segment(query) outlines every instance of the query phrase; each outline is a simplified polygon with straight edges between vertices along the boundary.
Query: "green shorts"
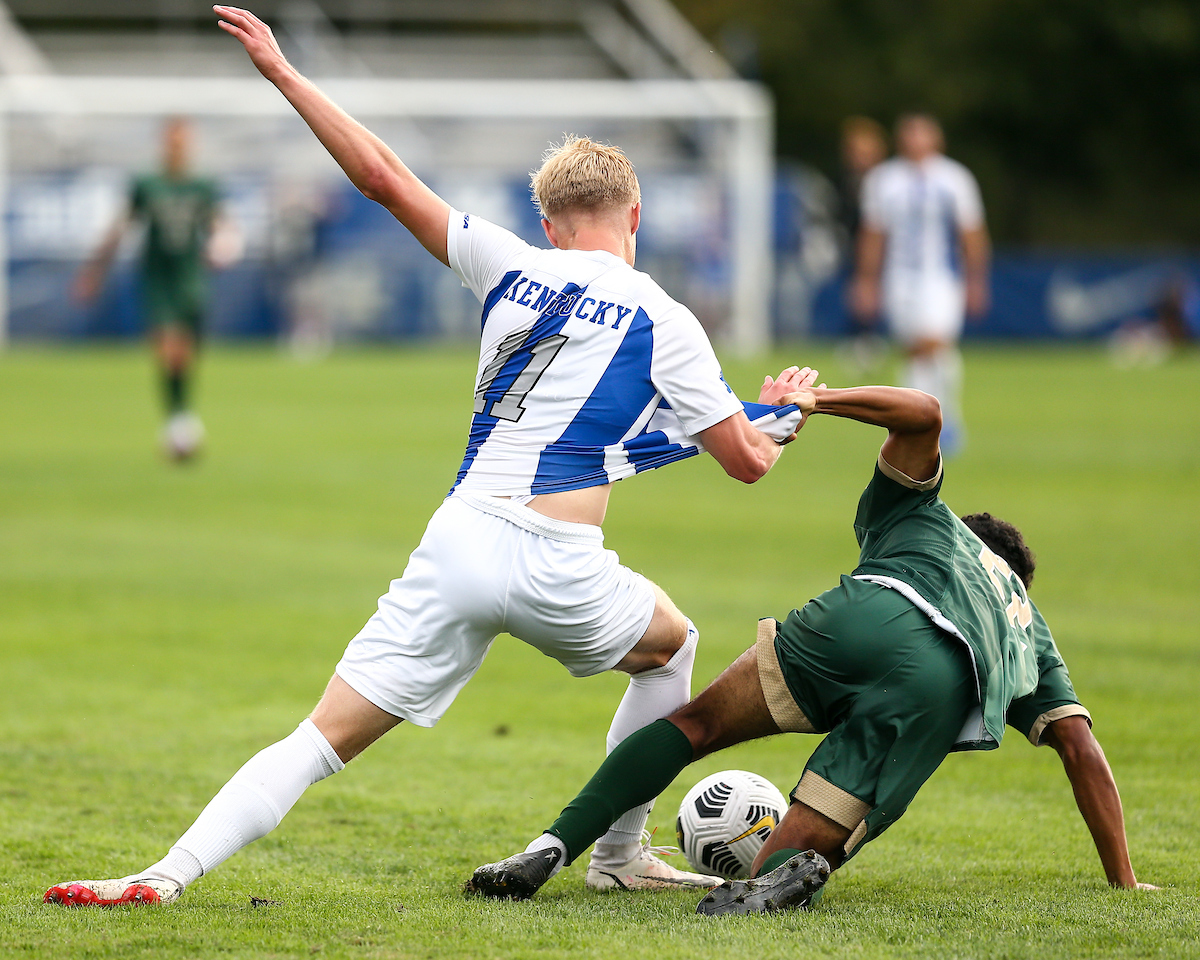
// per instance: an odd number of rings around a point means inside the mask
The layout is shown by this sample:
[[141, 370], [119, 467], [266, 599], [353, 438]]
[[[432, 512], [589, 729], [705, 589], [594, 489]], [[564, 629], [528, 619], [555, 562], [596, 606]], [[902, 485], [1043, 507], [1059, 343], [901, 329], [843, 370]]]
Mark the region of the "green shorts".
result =
[[153, 327], [176, 325], [188, 329], [198, 338], [201, 333], [207, 297], [205, 277], [200, 268], [183, 265], [145, 265], [142, 275], [142, 290], [147, 324]]
[[783, 731], [828, 733], [811, 757], [792, 796], [853, 832], [846, 845], [847, 858], [901, 817], [918, 790], [949, 753], [978, 697], [967, 652], [900, 594], [884, 586], [843, 576], [840, 585], [792, 612], [781, 625], [772, 620], [761, 621], [757, 648], [760, 677], [770, 711]]

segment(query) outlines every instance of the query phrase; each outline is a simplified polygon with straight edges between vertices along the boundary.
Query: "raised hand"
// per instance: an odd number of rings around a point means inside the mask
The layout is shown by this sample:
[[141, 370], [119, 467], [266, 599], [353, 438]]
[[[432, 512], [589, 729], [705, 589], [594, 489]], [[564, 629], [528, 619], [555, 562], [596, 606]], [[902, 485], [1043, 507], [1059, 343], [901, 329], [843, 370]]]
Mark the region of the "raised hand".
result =
[[222, 19], [218, 21], [218, 26], [235, 37], [242, 43], [255, 66], [265, 78], [273, 82], [290, 67], [269, 27], [253, 14], [246, 10], [232, 6], [216, 5], [212, 8]]
[[766, 377], [760, 390], [759, 403], [778, 405], [791, 401], [784, 401], [780, 398], [799, 389], [810, 387], [817, 380], [818, 372], [808, 367], [801, 368], [793, 366], [782, 371], [778, 378]]

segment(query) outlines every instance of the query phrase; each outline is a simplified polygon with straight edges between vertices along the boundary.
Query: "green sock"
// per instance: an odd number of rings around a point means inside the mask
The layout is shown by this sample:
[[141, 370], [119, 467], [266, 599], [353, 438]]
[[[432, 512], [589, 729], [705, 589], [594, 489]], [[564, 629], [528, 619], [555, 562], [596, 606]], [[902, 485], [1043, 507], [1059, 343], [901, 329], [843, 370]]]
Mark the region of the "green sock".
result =
[[606, 832], [611, 825], [628, 810], [658, 796], [693, 759], [692, 746], [681, 730], [666, 719], [660, 719], [631, 735], [617, 746], [578, 795], [562, 812], [548, 832], [562, 840], [568, 849], [568, 864]]
[[781, 848], [768, 857], [754, 876], [762, 876], [776, 869], [792, 857], [800, 853], [800, 850], [789, 848]]
[[187, 374], [181, 370], [176, 372], [164, 372], [163, 377], [164, 398], [168, 414], [174, 414], [186, 410], [187, 400]]

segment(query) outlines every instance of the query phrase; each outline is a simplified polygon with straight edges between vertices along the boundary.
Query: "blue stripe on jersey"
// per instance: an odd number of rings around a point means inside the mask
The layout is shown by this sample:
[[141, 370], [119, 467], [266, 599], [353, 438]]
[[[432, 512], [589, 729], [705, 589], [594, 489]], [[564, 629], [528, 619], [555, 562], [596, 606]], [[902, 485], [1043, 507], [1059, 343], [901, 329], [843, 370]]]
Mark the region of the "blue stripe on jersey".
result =
[[488, 293], [483, 305], [480, 324], [482, 333], [491, 310], [508, 290], [516, 279], [521, 275], [521, 271], [515, 270], [506, 273], [495, 287]]
[[665, 433], [660, 430], [640, 435], [624, 444], [629, 462], [634, 465], [637, 473], [656, 468], [666, 464], [697, 455], [699, 451], [696, 446], [671, 443]]
[[[642, 434], [623, 444], [629, 464], [633, 464], [637, 473], [656, 468], [696, 455], [700, 450], [692, 443], [672, 442], [669, 436], [661, 430]], [[777, 440], [782, 439], [780, 435], [781, 428], [772, 429], [769, 425], [773, 420], [794, 419], [799, 410], [796, 405], [777, 406], [742, 401], [742, 406], [747, 417], [756, 428]]]
[[961, 270], [955, 197], [947, 188], [941, 187], [938, 191], [940, 228], [942, 232], [942, 241], [945, 247], [946, 267], [953, 273], [960, 274]]
[[607, 483], [609, 479], [604, 469], [605, 447], [619, 442], [642, 414], [657, 392], [650, 378], [651, 359], [653, 351], [653, 325], [643, 309], [639, 308], [616, 352], [588, 398], [561, 436], [543, 449], [531, 488], [533, 494], [553, 492]]
[[[502, 398], [532, 359], [531, 347], [547, 337], [558, 333], [569, 318], [569, 314], [560, 316], [558, 309], [568, 296], [579, 293], [585, 290], [572, 282], [564, 286], [561, 297], [553, 299], [547, 308], [538, 318], [519, 349], [509, 358], [484, 395], [485, 401], [485, 411], [491, 410], [495, 402]], [[484, 413], [473, 415], [468, 444], [463, 461], [455, 481], [451, 488], [451, 493], [464, 479], [479, 451], [499, 421], [497, 417]]]
[[793, 404], [782, 406], [757, 403], [757, 402], [742, 401], [743, 410], [752, 423], [763, 417], [772, 416], [777, 419], [789, 415], [800, 408]]

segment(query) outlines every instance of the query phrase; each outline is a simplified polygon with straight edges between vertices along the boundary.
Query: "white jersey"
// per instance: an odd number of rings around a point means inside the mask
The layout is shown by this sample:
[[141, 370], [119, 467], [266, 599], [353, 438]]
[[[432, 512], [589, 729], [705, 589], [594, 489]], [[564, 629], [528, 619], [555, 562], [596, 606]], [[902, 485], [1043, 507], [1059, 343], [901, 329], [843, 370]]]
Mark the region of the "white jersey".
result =
[[[508, 231], [473, 215], [451, 211], [448, 233], [448, 263], [482, 303], [481, 346], [469, 443], [452, 492], [514, 496], [543, 494], [600, 485], [691, 456], [702, 450], [695, 435], [744, 409], [723, 379], [719, 363], [698, 320], [647, 276], [609, 252], [545, 249], [530, 246]], [[801, 418], [796, 408], [746, 405], [752, 421], [776, 440], [789, 434]]]
[[982, 203], [976, 179], [963, 165], [938, 153], [918, 164], [900, 157], [883, 162], [870, 171], [864, 179], [862, 191], [862, 215], [864, 224], [886, 234], [884, 278], [901, 274], [915, 274], [934, 279], [956, 277], [958, 273], [958, 232], [982, 227], [984, 220]]

